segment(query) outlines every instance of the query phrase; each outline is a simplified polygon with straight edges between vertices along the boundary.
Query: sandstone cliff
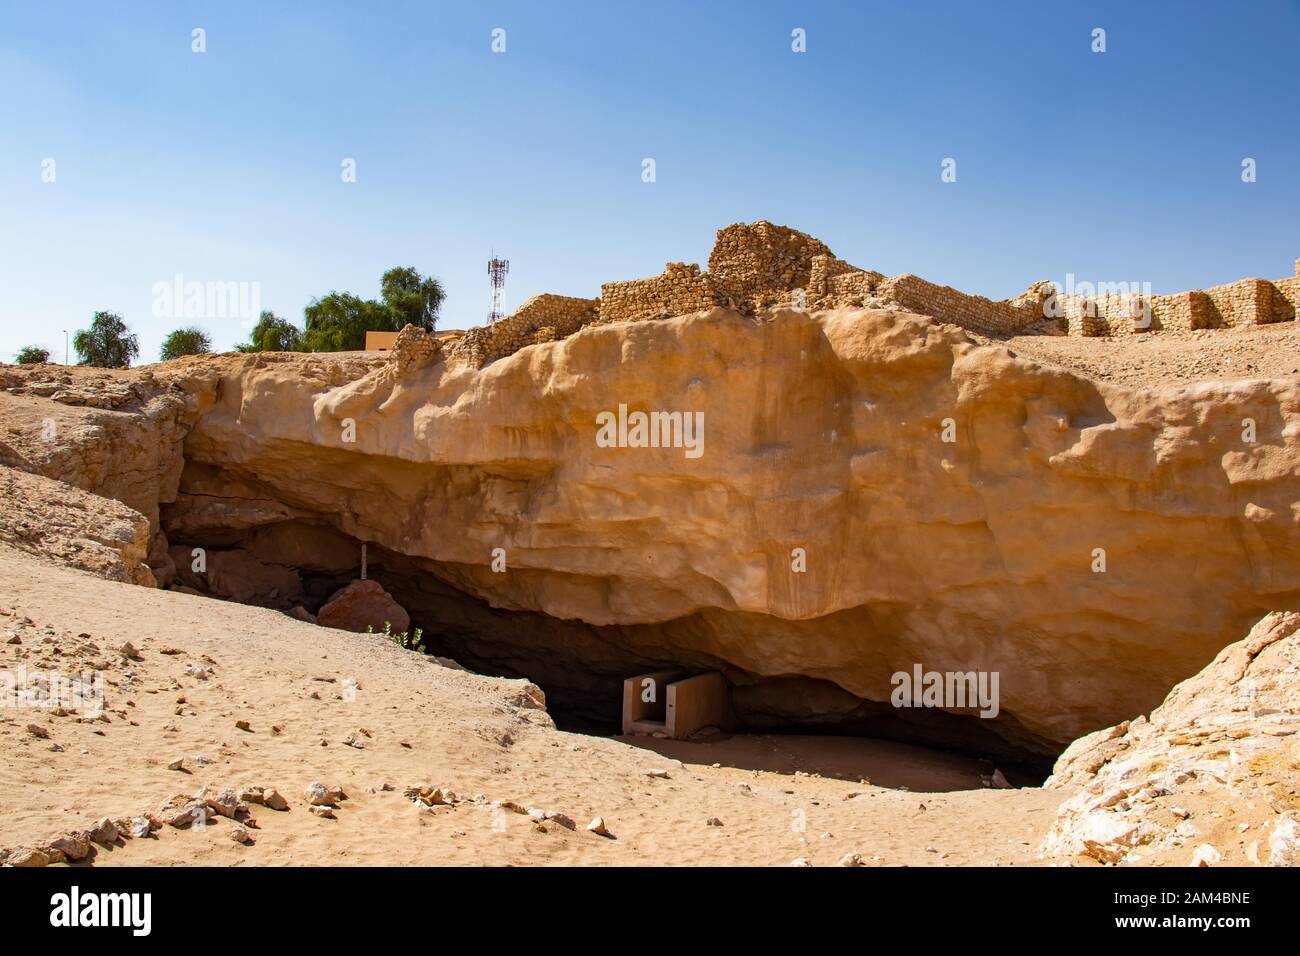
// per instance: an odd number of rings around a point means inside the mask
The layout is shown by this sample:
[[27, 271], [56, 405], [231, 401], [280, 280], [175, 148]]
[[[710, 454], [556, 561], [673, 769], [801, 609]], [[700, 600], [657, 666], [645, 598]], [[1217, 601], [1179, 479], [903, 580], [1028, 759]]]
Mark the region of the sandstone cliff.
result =
[[[732, 668], [744, 677], [813, 679], [866, 701], [888, 701], [891, 673], [912, 668], [1000, 671], [1003, 732], [1057, 744], [1156, 705], [1170, 685], [1194, 672], [1269, 609], [1295, 606], [1300, 586], [1300, 539], [1295, 532], [1297, 386], [1294, 380], [1211, 382], [1152, 391], [1110, 387], [1022, 359], [1002, 346], [979, 346], [960, 330], [894, 310], [774, 311], [757, 320], [717, 310], [663, 321], [590, 327], [560, 342], [532, 345], [479, 371], [434, 357], [399, 374], [396, 361], [348, 381], [328, 360], [281, 357], [205, 364], [185, 385], [203, 408], [185, 444], [186, 469], [166, 521], [175, 541], [229, 545], [297, 526], [336, 531], [407, 559], [391, 588], [420, 621], [421, 603], [446, 605], [445, 584], [503, 610], [541, 612], [528, 634], [502, 631], [481, 655], [559, 672], [585, 662], [612, 673], [636, 660], [674, 660]], [[693, 459], [681, 448], [601, 448], [596, 417], [622, 404], [634, 410], [702, 412], [704, 453]], [[1256, 422], [1256, 442], [1243, 442], [1244, 419]], [[806, 572], [791, 569], [795, 548], [806, 554]], [[424, 603], [413, 581], [423, 576], [432, 590]], [[492, 571], [494, 548], [504, 554], [505, 572]]]
[[[816, 724], [951, 740], [1050, 756], [1075, 737], [1149, 709], [1264, 614], [1300, 602], [1297, 378], [1210, 380], [1148, 388], [1118, 386], [1025, 358], [957, 327], [895, 308], [760, 308], [752, 303], [661, 319], [596, 322], [536, 344], [497, 343], [485, 367], [409, 328], [394, 356], [249, 355], [192, 359], [131, 373], [5, 370], [3, 462], [125, 503], [149, 521], [156, 577], [227, 598], [312, 611], [356, 575], [366, 541], [374, 577], [403, 604], [436, 650], [475, 666], [524, 674], [544, 684], [551, 699], [606, 719], [617, 706], [617, 679], [652, 663], [721, 668], [735, 686], [735, 708], [751, 725]], [[929, 671], [997, 671], [1002, 699], [995, 721], [890, 708], [891, 675], [919, 664]], [[700, 430], [665, 448], [601, 440], [601, 422], [640, 414], [677, 414]], [[831, 265], [821, 247], [780, 245], [778, 285], [856, 275], [873, 288], [880, 276]], [[707, 296], [751, 294], [766, 278], [729, 285], [711, 259]], [[206, 571], [189, 567], [195, 547], [206, 552]]]

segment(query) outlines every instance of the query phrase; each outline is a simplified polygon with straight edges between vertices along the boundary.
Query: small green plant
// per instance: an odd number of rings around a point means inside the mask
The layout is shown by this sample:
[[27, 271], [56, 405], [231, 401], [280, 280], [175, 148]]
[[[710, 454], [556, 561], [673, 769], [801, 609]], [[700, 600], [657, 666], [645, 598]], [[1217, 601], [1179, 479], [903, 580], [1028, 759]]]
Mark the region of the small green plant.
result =
[[[385, 637], [404, 649], [413, 651], [422, 654], [426, 652], [425, 645], [422, 641], [423, 632], [421, 628], [417, 628], [412, 632], [393, 633], [391, 622], [385, 621], [383, 633]], [[373, 627], [367, 625], [367, 633], [374, 633]]]

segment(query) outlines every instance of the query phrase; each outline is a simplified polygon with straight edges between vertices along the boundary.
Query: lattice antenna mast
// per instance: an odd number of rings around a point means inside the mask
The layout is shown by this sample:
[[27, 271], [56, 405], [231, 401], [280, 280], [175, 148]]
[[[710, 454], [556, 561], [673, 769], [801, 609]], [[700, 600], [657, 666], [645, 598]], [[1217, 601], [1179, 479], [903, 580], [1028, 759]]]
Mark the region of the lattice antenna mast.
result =
[[488, 262], [488, 273], [490, 277], [491, 291], [491, 307], [488, 318], [489, 324], [494, 323], [502, 317], [502, 297], [505, 278], [509, 270], [509, 261], [494, 256]]

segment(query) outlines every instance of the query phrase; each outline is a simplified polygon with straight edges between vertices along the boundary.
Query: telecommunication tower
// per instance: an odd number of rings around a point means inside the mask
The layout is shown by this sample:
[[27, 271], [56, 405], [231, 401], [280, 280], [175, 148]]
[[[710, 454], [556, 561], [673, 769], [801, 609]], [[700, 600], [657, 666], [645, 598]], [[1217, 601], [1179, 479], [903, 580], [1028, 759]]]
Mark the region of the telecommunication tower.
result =
[[488, 264], [488, 273], [490, 277], [491, 291], [491, 308], [488, 318], [489, 325], [494, 323], [502, 317], [502, 293], [506, 275], [509, 270], [509, 261], [493, 255]]

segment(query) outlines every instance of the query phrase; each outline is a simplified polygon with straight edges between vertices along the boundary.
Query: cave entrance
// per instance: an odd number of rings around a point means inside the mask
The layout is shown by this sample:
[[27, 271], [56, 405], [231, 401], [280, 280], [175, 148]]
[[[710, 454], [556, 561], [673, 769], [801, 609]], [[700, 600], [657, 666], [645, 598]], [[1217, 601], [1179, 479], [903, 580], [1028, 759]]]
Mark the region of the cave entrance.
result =
[[[598, 626], [536, 612], [497, 608], [453, 583], [457, 569], [404, 555], [370, 542], [365, 549], [366, 579], [376, 582], [409, 614], [409, 630], [420, 629], [426, 652], [485, 675], [529, 679], [544, 690], [551, 716], [561, 730], [623, 739], [691, 762], [728, 763], [754, 768], [797, 769], [853, 778], [869, 763], [887, 778], [925, 782], [887, 769], [893, 761], [919, 765], [949, 756], [967, 762], [958, 776], [968, 781], [990, 776], [995, 764], [1012, 783], [1035, 784], [1047, 776], [1058, 749], [1019, 731], [1013, 720], [989, 722], [940, 711], [900, 710], [884, 702], [861, 700], [829, 682], [807, 677], [761, 677], [703, 653], [683, 653], [681, 636], [667, 633], [674, 626], [686, 632], [699, 624], [689, 619], [658, 625]], [[273, 608], [311, 622], [333, 595], [362, 577], [362, 542], [317, 518], [276, 514], [274, 520], [237, 502], [233, 514], [207, 503], [180, 502], [162, 508], [170, 565], [154, 568], [162, 581], [195, 593]], [[646, 708], [639, 700], [647, 678], [657, 679], [654, 705]], [[708, 748], [684, 739], [717, 727]], [[931, 784], [946, 786], [954, 779], [937, 772]], [[203, 552], [203, 570], [195, 570], [195, 553]]]

